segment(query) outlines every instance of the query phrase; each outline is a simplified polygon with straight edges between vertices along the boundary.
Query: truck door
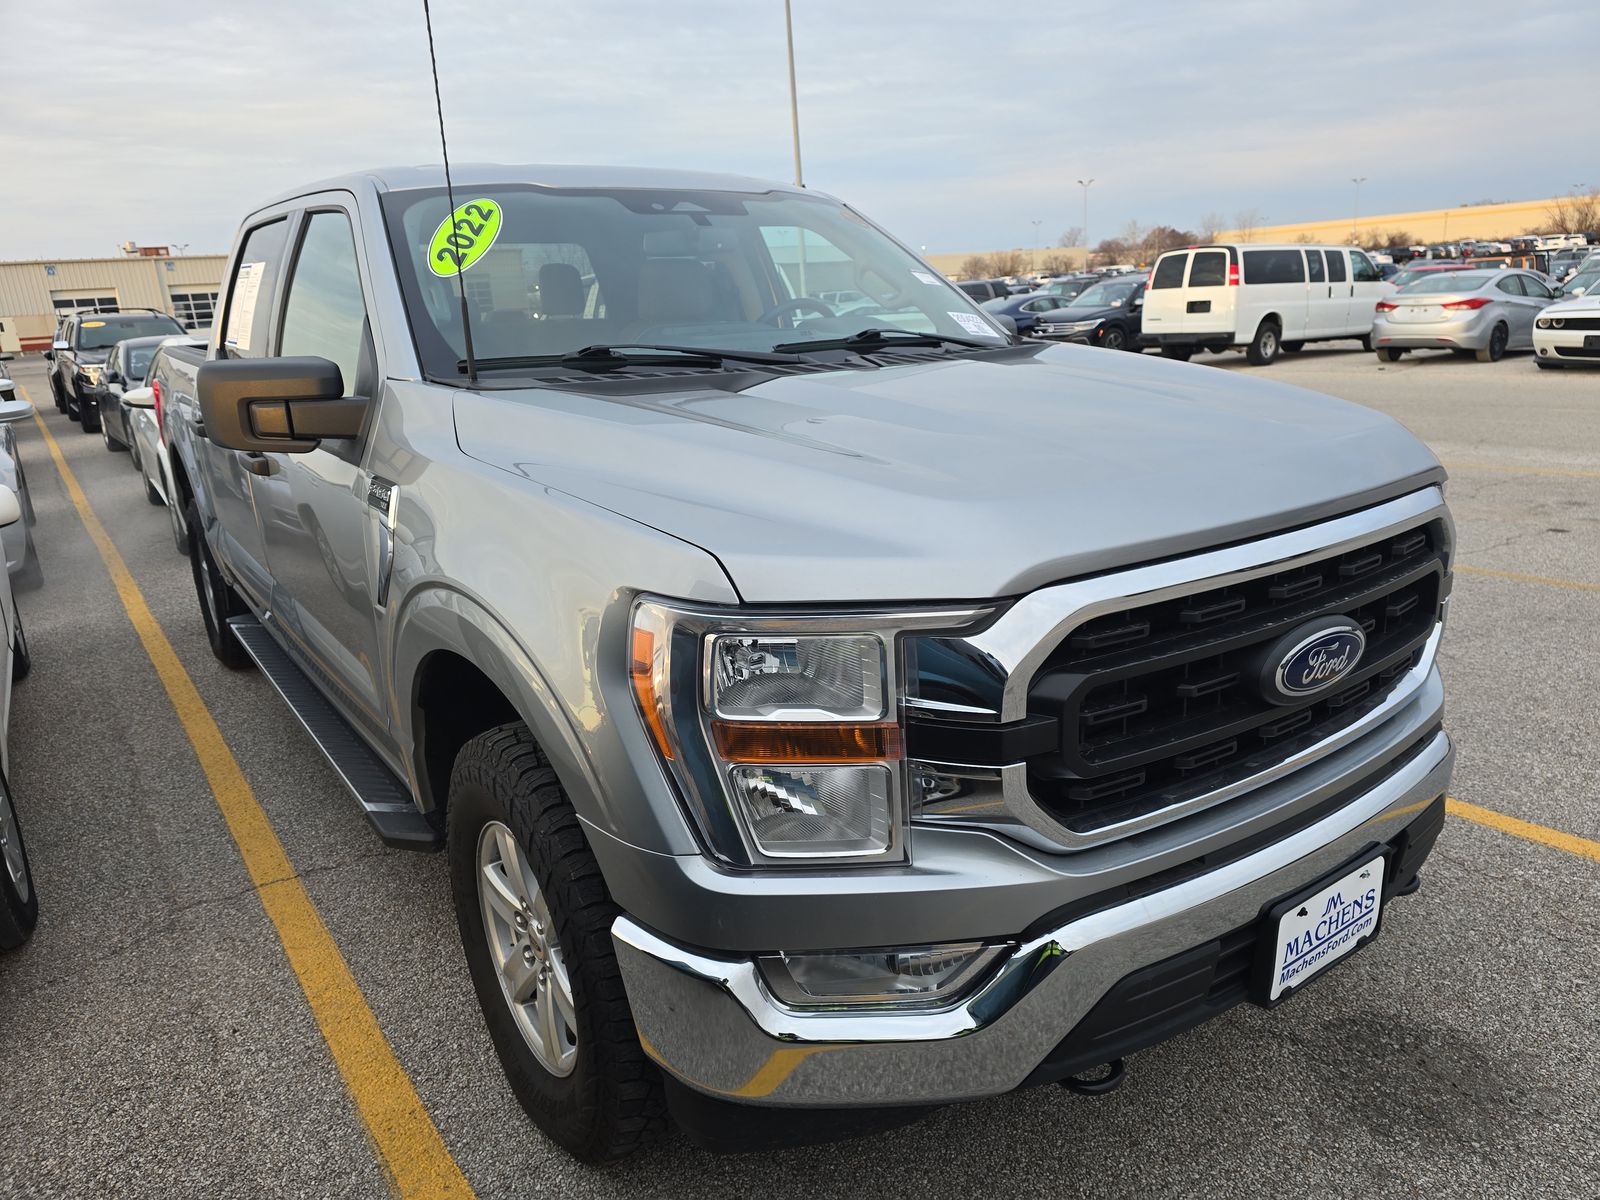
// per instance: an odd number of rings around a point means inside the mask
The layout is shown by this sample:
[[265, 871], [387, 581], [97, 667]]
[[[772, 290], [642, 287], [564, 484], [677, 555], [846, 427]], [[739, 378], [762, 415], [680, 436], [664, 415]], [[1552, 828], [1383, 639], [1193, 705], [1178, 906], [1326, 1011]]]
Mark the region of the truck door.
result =
[[1333, 336], [1362, 336], [1370, 331], [1371, 317], [1369, 313], [1364, 325], [1360, 316], [1352, 317], [1352, 305], [1353, 285], [1349, 279], [1347, 250], [1330, 247], [1322, 252], [1326, 263], [1327, 282], [1332, 302], [1329, 313], [1334, 324]]
[[[268, 454], [269, 472], [256, 478], [256, 495], [274, 587], [273, 604], [292, 641], [322, 679], [342, 692], [347, 712], [361, 719], [378, 741], [388, 741], [388, 721], [381, 688], [382, 667], [377, 628], [379, 597], [374, 588], [379, 516], [369, 503], [370, 481], [362, 465], [368, 439], [327, 439], [307, 454]], [[297, 226], [276, 351], [281, 356], [318, 356], [338, 364], [347, 394], [377, 399], [381, 378], [358, 259], [353, 202], [343, 194], [323, 207], [312, 201]]]
[[1156, 263], [1145, 295], [1143, 312], [1144, 332], [1152, 336], [1184, 333], [1186, 322], [1184, 280], [1190, 252], [1184, 250], [1170, 252], [1161, 256]]
[[[263, 457], [225, 448], [200, 435], [194, 439], [196, 460], [218, 525], [215, 541], [221, 556], [255, 602], [265, 605], [272, 591], [252, 486]], [[219, 358], [258, 358], [267, 355], [275, 299], [278, 295], [288, 233], [288, 218], [279, 216], [253, 228], [244, 237], [228, 285]], [[197, 421], [200, 414], [196, 396], [174, 396], [171, 400]]]

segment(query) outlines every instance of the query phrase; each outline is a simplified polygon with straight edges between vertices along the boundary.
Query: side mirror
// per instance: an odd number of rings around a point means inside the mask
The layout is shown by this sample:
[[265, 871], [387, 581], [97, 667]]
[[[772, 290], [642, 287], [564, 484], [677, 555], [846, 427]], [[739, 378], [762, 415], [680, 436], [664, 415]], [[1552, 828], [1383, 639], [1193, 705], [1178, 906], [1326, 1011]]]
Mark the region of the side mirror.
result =
[[12, 526], [22, 518], [22, 511], [16, 494], [8, 487], [0, 484], [0, 528]]
[[1000, 326], [1013, 337], [1018, 336], [1018, 326], [1016, 321], [1013, 317], [1002, 314], [989, 314], [992, 320]]
[[32, 403], [24, 399], [12, 399], [14, 400], [0, 402], [0, 424], [26, 419], [32, 415], [34, 411]]
[[121, 399], [124, 405], [139, 408], [154, 408], [155, 402], [155, 394], [153, 388], [142, 387], [123, 392]]
[[1134, 296], [1130, 302], [1130, 306], [1134, 308], [1139, 308], [1143, 306], [1144, 302], [1144, 296]]
[[369, 401], [345, 396], [340, 368], [327, 359], [306, 357], [212, 360], [200, 365], [197, 375], [197, 392], [208, 439], [226, 448], [253, 453], [306, 453], [316, 448], [322, 438], [351, 438], [359, 436]]
[[54, 352], [62, 352], [70, 349], [70, 344], [65, 340], [57, 339], [52, 342], [51, 349]]

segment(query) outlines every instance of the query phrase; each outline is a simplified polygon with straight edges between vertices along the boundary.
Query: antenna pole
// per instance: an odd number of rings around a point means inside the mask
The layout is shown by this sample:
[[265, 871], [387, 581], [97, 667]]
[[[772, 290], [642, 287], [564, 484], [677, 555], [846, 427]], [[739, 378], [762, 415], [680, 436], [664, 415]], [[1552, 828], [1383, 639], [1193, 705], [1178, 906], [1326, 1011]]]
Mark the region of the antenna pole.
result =
[[785, 0], [785, 14], [789, 88], [791, 104], [791, 129], [792, 133], [795, 181], [797, 186], [804, 187], [802, 166], [794, 53], [791, 4], [790, 0]]
[[[447, 219], [453, 221], [456, 208], [454, 200], [435, 52], [429, 0], [423, 0], [429, 52], [435, 96], [449, 211]], [[468, 383], [476, 385], [477, 377], [468, 305], [464, 287], [463, 271], [458, 257], [456, 272], [462, 317], [465, 355]]]

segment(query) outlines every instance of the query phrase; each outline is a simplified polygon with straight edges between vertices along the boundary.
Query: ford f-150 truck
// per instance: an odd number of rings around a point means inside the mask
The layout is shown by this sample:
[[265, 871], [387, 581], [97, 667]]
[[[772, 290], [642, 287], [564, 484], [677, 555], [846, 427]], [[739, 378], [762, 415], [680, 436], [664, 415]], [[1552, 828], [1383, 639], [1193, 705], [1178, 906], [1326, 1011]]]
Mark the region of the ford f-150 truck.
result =
[[[1450, 590], [1453, 535], [1439, 462], [1388, 416], [1295, 388], [1174, 362], [1017, 340], [922, 261], [849, 206], [819, 193], [745, 178], [614, 168], [484, 167], [380, 170], [302, 187], [249, 215], [232, 249], [221, 318], [202, 362], [173, 354], [159, 403], [206, 633], [224, 664], [258, 664], [338, 769], [379, 834], [393, 844], [445, 848], [466, 963], [510, 1085], [541, 1130], [587, 1161], [624, 1154], [672, 1118], [703, 1142], [763, 1142], [809, 1127], [847, 1134], [883, 1118], [1051, 1081], [1089, 1092], [1115, 1086], [1125, 1057], [1243, 1001], [1274, 1007], [1379, 934], [1392, 900], [1412, 892], [1442, 822], [1451, 763], [1436, 656]], [[867, 294], [871, 311], [837, 315], [820, 292]]]

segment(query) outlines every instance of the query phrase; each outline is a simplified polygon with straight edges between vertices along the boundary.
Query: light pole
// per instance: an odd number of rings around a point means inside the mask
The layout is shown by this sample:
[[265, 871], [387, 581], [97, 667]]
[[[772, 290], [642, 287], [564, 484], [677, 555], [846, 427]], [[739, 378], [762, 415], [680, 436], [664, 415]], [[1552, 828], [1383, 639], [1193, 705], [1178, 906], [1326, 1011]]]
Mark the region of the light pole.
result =
[[791, 0], [785, 0], [785, 13], [789, 90], [791, 103], [791, 118], [793, 149], [795, 182], [797, 186], [804, 187], [802, 167], [793, 38]]
[[1358, 232], [1360, 203], [1359, 201], [1361, 184], [1365, 182], [1367, 177], [1352, 178], [1355, 189], [1354, 213], [1352, 227], [1352, 243], [1358, 242]]
[[1084, 270], [1089, 269], [1090, 244], [1088, 232], [1088, 207], [1089, 189], [1095, 180], [1091, 178], [1087, 180], [1080, 179], [1076, 181], [1083, 189], [1083, 209], [1082, 236], [1084, 244]]
[[1042, 219], [1033, 219], [1032, 223], [1034, 230], [1031, 259], [1032, 269], [1036, 274], [1038, 270], [1038, 253], [1040, 230], [1042, 223]]

